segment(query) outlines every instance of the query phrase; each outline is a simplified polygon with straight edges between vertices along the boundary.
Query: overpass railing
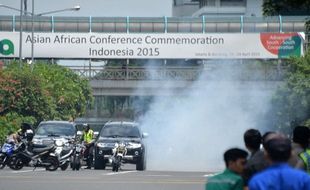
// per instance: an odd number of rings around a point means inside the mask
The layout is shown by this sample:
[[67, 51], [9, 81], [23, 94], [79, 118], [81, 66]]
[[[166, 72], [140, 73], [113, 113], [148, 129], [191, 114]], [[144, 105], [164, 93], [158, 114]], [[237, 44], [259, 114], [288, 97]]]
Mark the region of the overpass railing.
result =
[[[257, 33], [264, 32], [306, 32], [305, 24], [310, 18], [309, 16], [285, 16], [263, 17], [209, 17], [204, 16], [200, 17], [90, 17], [65, 17], [43, 16], [35, 16], [32, 22], [32, 16], [23, 16], [23, 31], [31, 31], [33, 21], [35, 33], [36, 32], [79, 32], [83, 33], [87, 32], [112, 33], [206, 33], [224, 33], [253, 32]], [[0, 31], [19, 31], [21, 27], [20, 18], [21, 17], [13, 15], [11, 16], [0, 16]]]
[[226, 79], [250, 81], [255, 80], [265, 80], [267, 81], [282, 80], [285, 73], [286, 68], [280, 68], [276, 65], [259, 67], [248, 64], [242, 65], [236, 65], [232, 64], [224, 67], [212, 66], [207, 66], [203, 65], [199, 66], [179, 66], [175, 67], [171, 66], [152, 66], [145, 67], [129, 66], [125, 68], [116, 66], [70, 66], [73, 71], [81, 76], [88, 78], [90, 80], [163, 80], [167, 81], [171, 80], [186, 81], [192, 81], [196, 80], [200, 78], [210, 80], [224, 80]]
[[[309, 48], [310, 39], [310, 34], [305, 25], [310, 19], [310, 16], [280, 16], [264, 17], [246, 17], [242, 16], [230, 17], [209, 17], [204, 16], [200, 17], [90, 17], [65, 17], [43, 16], [35, 16], [33, 20], [31, 16], [23, 16], [23, 21], [22, 25], [23, 31], [30, 32], [32, 31], [32, 21], [35, 32], [74, 32], [85, 33], [89, 32], [108, 33], [251, 33], [274, 32], [306, 32], [305, 49]], [[0, 31], [20, 31], [21, 28], [20, 17], [15, 15], [8, 16], [6, 15], [0, 15]]]

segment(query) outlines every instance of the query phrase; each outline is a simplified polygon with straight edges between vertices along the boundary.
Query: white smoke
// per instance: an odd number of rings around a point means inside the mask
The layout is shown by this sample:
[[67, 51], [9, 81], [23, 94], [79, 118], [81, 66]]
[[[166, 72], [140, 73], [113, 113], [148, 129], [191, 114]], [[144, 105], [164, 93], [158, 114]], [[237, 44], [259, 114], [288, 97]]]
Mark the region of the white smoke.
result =
[[[269, 105], [271, 91], [263, 91], [259, 82], [243, 82], [231, 79], [235, 77], [236, 70], [224, 69], [225, 65], [222, 69], [215, 71], [206, 70], [199, 79], [181, 93], [170, 92], [170, 96], [156, 96], [148, 111], [141, 120], [142, 130], [150, 134], [146, 140], [147, 144], [147, 170], [154, 170], [185, 171], [217, 171], [222, 170], [225, 166], [223, 159], [223, 153], [228, 149], [234, 147], [244, 148], [243, 137], [243, 133], [250, 128], [257, 128], [262, 119], [262, 115], [266, 112]], [[166, 87], [173, 89], [174, 82], [169, 82]]]

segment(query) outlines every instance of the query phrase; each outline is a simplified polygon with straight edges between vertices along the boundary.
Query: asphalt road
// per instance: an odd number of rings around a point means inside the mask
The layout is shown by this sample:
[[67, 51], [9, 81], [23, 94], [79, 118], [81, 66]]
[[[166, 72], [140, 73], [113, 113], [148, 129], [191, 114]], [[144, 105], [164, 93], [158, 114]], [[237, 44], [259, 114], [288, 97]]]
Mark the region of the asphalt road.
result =
[[53, 172], [46, 171], [42, 168], [38, 168], [33, 171], [34, 168], [26, 167], [18, 171], [14, 171], [6, 167], [2, 170], [0, 170], [0, 190], [65, 190], [123, 190], [121, 189], [131, 190], [203, 190], [207, 173], [199, 172], [189, 172], [155, 171], [137, 171], [133, 168], [125, 167], [119, 172], [112, 172], [110, 168], [106, 170], [92, 170], [82, 169], [79, 171], [72, 171], [70, 168], [65, 171], [58, 170]]

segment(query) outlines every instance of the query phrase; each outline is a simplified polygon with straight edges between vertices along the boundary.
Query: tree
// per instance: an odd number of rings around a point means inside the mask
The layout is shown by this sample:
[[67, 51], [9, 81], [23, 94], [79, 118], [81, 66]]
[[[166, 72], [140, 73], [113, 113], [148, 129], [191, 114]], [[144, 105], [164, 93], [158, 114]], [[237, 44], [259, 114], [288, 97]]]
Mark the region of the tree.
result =
[[262, 8], [263, 6], [263, 15], [267, 16], [284, 15], [309, 15], [310, 9], [310, 0], [264, 0], [263, 3]]
[[0, 74], [1, 77], [0, 82], [0, 116], [3, 116], [9, 113], [16, 113], [23, 117], [30, 116], [37, 119], [35, 120], [42, 120], [48, 116], [51, 111], [50, 108], [50, 101], [48, 100], [47, 93], [42, 87], [39, 77], [31, 74], [29, 69], [15, 69], [9, 70], [6, 73], [2, 72]]
[[[310, 126], [310, 57], [309, 49], [305, 56], [300, 58], [291, 58], [289, 61], [289, 68], [288, 72], [286, 76], [285, 83], [276, 93], [272, 101], [273, 107], [270, 114], [272, 119], [272, 125], [278, 127], [282, 128], [285, 130], [300, 124]], [[267, 16], [284, 15], [309, 15], [310, 11], [310, 0], [263, 0], [263, 15]], [[310, 28], [310, 19], [306, 23], [306, 35], [309, 34]]]
[[52, 102], [54, 109], [52, 115], [52, 119], [60, 119], [65, 120], [78, 117], [84, 114], [88, 105], [89, 107], [93, 101], [92, 90], [87, 79], [81, 77], [68, 68], [61, 66], [53, 64], [37, 63], [33, 73], [41, 78], [42, 81], [43, 89], [47, 91]]
[[273, 104], [273, 108], [271, 112], [273, 120], [273, 124], [281, 128], [287, 128], [294, 127], [297, 125], [306, 125], [310, 126], [310, 51], [308, 51], [304, 57], [295, 57], [290, 59], [289, 64], [288, 72], [285, 79], [285, 84], [280, 88], [279, 88], [274, 97], [272, 102]]
[[91, 105], [93, 98], [91, 88], [87, 80], [82, 78], [69, 69], [61, 66], [49, 64], [42, 62], [37, 62], [33, 70], [27, 65], [23, 65], [21, 69], [18, 63], [11, 62], [6, 69], [0, 71], [0, 141], [3, 140], [8, 131], [12, 129], [17, 129], [21, 123], [26, 121], [35, 125], [44, 120], [51, 120], [55, 119], [60, 120], [68, 120], [83, 115], [86, 111], [86, 107]]

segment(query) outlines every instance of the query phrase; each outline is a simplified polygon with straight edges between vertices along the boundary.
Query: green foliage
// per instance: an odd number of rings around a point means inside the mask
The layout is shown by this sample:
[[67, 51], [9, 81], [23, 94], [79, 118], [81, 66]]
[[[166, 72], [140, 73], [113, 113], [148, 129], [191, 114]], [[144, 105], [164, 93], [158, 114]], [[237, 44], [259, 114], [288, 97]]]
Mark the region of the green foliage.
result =
[[40, 76], [43, 86], [43, 87], [48, 93], [53, 105], [52, 116], [53, 119], [62, 119], [67, 120], [71, 118], [75, 118], [85, 113], [86, 108], [91, 104], [93, 100], [91, 88], [87, 80], [80, 77], [69, 69], [58, 65], [49, 65], [42, 63], [36, 65], [34, 71], [33, 71], [35, 75]]
[[0, 93], [1, 97], [0, 102], [0, 114], [1, 116], [5, 115], [9, 113], [16, 113], [23, 117], [30, 116], [35, 118], [39, 121], [44, 119], [50, 113], [49, 106], [49, 102], [45, 93], [41, 85], [40, 78], [30, 73], [30, 68], [24, 67], [21, 69], [16, 69], [16, 67], [12, 66], [11, 69], [5, 70], [5, 73], [3, 73], [0, 82]]
[[91, 106], [93, 99], [91, 88], [87, 80], [80, 77], [69, 69], [58, 65], [37, 62], [32, 70], [29, 65], [23, 64], [20, 69], [19, 64], [11, 62], [6, 69], [0, 71], [0, 140], [3, 140], [8, 131], [18, 128], [20, 123], [27, 121], [35, 125], [44, 120], [58, 119], [59, 120], [66, 120], [73, 119], [85, 113], [87, 106]]
[[271, 16], [278, 15], [280, 11], [281, 7], [281, 6], [275, 3], [274, 0], [264, 0], [263, 5], [263, 15], [267, 16]]
[[263, 3], [263, 15], [267, 16], [288, 15], [309, 15], [310, 9], [310, 0], [264, 0]]
[[274, 124], [278, 127], [282, 128], [293, 127], [296, 125], [309, 125], [310, 115], [310, 51], [303, 57], [298, 58], [296, 57], [290, 59], [290, 63], [287, 75], [286, 74], [285, 84], [279, 88], [275, 95], [273, 99], [273, 108], [272, 113], [274, 117]]
[[33, 117], [23, 117], [19, 115], [16, 113], [9, 113], [3, 116], [0, 116], [0, 144], [2, 144], [5, 140], [8, 134], [15, 132], [19, 129], [19, 127], [22, 122], [26, 122], [30, 124], [33, 124], [35, 120]]

